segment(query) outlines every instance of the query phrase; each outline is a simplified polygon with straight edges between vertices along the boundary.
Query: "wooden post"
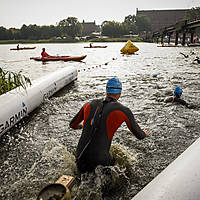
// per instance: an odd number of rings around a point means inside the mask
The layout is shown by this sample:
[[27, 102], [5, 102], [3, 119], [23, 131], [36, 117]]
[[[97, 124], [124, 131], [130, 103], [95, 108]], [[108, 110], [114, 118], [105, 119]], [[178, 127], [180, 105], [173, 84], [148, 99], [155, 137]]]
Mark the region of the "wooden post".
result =
[[163, 42], [164, 34], [162, 34], [161, 39], [161, 44], [165, 43]]
[[178, 31], [176, 31], [175, 41], [175, 45], [178, 45], [178, 41], [179, 35]]
[[185, 46], [186, 33], [185, 31], [183, 32], [182, 45]]
[[168, 35], [168, 44], [170, 44], [171, 34], [170, 32]]
[[194, 35], [194, 31], [191, 31], [191, 34], [190, 43], [193, 43]]

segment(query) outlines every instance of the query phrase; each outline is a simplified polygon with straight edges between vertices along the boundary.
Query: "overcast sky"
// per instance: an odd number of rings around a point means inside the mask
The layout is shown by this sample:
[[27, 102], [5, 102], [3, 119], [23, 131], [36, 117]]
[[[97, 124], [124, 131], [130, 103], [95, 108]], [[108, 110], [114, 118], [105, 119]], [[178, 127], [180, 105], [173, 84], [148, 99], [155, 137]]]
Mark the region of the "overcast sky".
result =
[[10, 27], [21, 28], [22, 24], [30, 25], [28, 24], [47, 25], [55, 25], [60, 21], [69, 17], [74, 17], [78, 18], [79, 22], [85, 21], [86, 22], [90, 22], [95, 21], [98, 26], [105, 20], [109, 21], [113, 20], [118, 22], [122, 22], [126, 16], [136, 14], [136, 7], [140, 10], [171, 9], [186, 9], [194, 7], [200, 7], [200, 0], [0, 0], [0, 26], [4, 26], [6, 28], [12, 28]]

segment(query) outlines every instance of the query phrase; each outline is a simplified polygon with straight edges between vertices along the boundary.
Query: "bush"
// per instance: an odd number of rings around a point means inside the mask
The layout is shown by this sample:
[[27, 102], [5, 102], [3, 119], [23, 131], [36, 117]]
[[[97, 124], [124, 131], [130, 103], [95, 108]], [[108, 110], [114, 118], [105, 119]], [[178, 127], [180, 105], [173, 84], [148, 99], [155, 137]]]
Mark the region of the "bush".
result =
[[0, 95], [1, 95], [20, 86], [25, 89], [29, 85], [31, 85], [31, 82], [29, 78], [21, 74], [21, 71], [17, 73], [6, 71], [1, 68], [0, 69]]

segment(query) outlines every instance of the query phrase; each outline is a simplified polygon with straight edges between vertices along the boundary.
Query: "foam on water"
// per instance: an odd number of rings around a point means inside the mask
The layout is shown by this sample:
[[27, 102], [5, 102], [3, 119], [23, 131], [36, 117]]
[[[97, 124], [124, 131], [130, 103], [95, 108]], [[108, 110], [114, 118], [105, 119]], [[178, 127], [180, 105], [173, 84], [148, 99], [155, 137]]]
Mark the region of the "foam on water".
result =
[[119, 144], [116, 143], [111, 146], [111, 151], [113, 155], [116, 160], [116, 164], [113, 166], [98, 166], [93, 173], [86, 173], [81, 175], [80, 178], [81, 181], [78, 186], [74, 186], [72, 190], [72, 196], [74, 200], [88, 200], [92, 199], [99, 200], [114, 199], [112, 200], [119, 199], [125, 199], [125, 195], [127, 190], [130, 186], [131, 179], [134, 174], [134, 165], [137, 161], [136, 156], [128, 152], [126, 148]]

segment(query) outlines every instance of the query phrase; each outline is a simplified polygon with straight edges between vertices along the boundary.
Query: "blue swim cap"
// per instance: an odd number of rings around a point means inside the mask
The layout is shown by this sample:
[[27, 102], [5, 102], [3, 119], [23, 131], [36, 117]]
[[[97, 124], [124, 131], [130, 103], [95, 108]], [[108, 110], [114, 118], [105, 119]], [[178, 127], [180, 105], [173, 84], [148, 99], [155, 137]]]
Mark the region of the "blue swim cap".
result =
[[179, 96], [179, 98], [182, 94], [182, 88], [178, 86], [174, 89], [174, 95]]
[[120, 94], [122, 90], [122, 84], [118, 78], [112, 78], [108, 80], [106, 87], [106, 92], [112, 94]]
[[153, 78], [157, 78], [157, 74], [153, 74], [152, 78], [153, 76]]

